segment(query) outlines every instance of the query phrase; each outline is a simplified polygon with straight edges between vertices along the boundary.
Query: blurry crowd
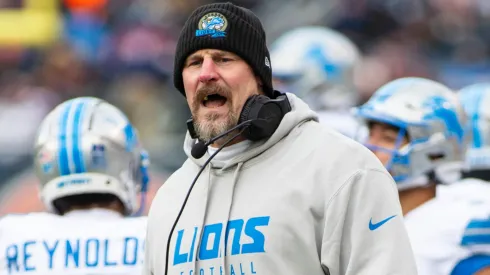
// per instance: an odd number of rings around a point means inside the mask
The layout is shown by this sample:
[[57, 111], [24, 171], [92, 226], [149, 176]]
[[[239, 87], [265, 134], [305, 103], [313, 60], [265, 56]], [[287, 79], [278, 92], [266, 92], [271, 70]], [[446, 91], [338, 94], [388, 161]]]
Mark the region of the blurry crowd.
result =
[[[172, 82], [173, 58], [177, 36], [188, 14], [199, 5], [219, 1], [194, 0], [0, 0], [0, 215], [7, 212], [23, 212], [40, 209], [35, 190], [36, 183], [31, 170], [34, 137], [40, 122], [53, 107], [65, 100], [79, 96], [96, 96], [107, 100], [124, 111], [139, 131], [143, 143], [151, 154], [153, 191], [164, 182], [166, 176], [180, 166], [185, 158], [182, 145], [186, 129], [185, 122], [190, 116], [185, 100], [175, 89]], [[312, 25], [328, 26], [345, 34], [355, 42], [366, 58], [355, 70], [355, 85], [365, 101], [378, 88], [389, 81], [403, 76], [419, 76], [441, 81], [451, 88], [457, 89], [471, 83], [488, 80], [490, 48], [490, 2], [485, 0], [241, 0], [233, 3], [252, 9], [261, 19], [267, 32], [269, 44], [283, 33], [297, 26]]]

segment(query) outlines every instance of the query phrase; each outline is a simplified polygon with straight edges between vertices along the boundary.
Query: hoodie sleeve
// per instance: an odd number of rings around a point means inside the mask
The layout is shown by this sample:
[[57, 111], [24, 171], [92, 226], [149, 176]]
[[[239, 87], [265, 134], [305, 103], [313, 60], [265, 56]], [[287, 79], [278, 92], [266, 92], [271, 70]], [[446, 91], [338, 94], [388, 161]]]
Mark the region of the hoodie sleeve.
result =
[[329, 271], [331, 275], [370, 275], [374, 274], [385, 275], [417, 275], [414, 258], [404, 223], [397, 189], [392, 177], [385, 171], [374, 169], [365, 169], [357, 172], [345, 182], [331, 200], [327, 202], [325, 212], [325, 220], [321, 250], [321, 259], [323, 267]]

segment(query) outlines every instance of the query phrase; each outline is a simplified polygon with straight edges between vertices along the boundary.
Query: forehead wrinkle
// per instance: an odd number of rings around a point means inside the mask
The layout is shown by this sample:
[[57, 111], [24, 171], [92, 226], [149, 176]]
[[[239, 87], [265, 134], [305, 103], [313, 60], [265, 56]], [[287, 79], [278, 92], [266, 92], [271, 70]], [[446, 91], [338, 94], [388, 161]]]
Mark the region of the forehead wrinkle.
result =
[[213, 49], [204, 49], [206, 50], [201, 50], [192, 54], [187, 58], [188, 60], [191, 59], [203, 58], [205, 55], [209, 55], [213, 58], [218, 57], [222, 57], [227, 55], [239, 57], [237, 55], [230, 52], [225, 51], [221, 50]]

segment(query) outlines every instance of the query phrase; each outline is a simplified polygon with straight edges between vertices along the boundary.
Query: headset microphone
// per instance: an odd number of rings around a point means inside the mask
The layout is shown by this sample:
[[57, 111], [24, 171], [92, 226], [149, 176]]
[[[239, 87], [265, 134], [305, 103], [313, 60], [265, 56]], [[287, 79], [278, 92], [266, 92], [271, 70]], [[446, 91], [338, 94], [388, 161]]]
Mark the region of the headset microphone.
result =
[[208, 144], [203, 142], [204, 141], [198, 141], [197, 143], [192, 146], [191, 153], [192, 157], [193, 157], [196, 159], [200, 159], [205, 154], [207, 150]]
[[206, 152], [209, 145], [213, 143], [217, 140], [229, 134], [235, 130], [244, 127], [250, 126], [251, 124], [254, 120], [252, 119], [253, 120], [248, 120], [238, 124], [230, 129], [213, 138], [207, 142], [199, 141], [193, 145], [191, 150], [191, 154], [195, 159], [199, 159], [204, 156]]

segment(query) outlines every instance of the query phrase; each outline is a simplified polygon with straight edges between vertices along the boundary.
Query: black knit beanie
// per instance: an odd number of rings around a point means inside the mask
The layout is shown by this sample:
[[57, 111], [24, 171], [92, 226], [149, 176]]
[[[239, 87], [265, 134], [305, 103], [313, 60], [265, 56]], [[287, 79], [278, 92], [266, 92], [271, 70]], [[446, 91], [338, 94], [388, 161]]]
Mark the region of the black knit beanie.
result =
[[186, 59], [189, 55], [199, 50], [208, 48], [228, 51], [238, 55], [250, 65], [256, 75], [262, 80], [264, 93], [272, 99], [273, 93], [270, 57], [266, 42], [265, 32], [261, 23], [257, 16], [251, 11], [245, 8], [237, 6], [231, 3], [216, 3], [202, 6], [196, 9], [187, 20], [180, 34], [176, 50], [174, 69], [174, 86], [185, 96], [182, 74], [183, 67]]

